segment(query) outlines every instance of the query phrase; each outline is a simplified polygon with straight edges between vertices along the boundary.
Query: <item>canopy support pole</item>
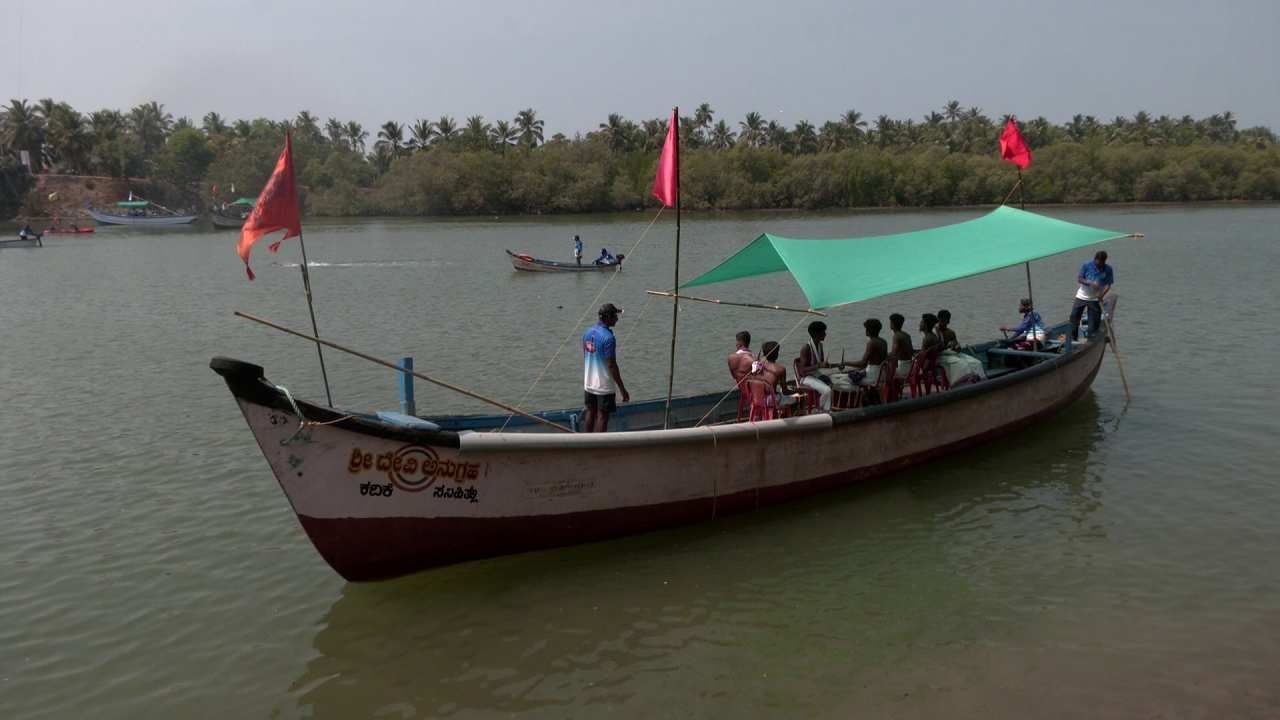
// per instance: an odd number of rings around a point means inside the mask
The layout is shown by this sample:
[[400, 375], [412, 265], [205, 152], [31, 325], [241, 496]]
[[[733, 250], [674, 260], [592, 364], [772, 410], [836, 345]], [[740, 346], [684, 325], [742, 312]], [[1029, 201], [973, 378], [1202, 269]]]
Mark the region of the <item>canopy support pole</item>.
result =
[[651, 290], [646, 290], [646, 294], [656, 296], [664, 297], [729, 306], [753, 308], [802, 313], [826, 317], [827, 313], [812, 309], [796, 308], [774, 305], [747, 303], [724, 301], [717, 299], [692, 296], [663, 291]]
[[[1035, 308], [1033, 294], [1029, 260], [1025, 264], [1028, 293], [1028, 299], [1032, 308]], [[1025, 199], [1022, 188], [1022, 184], [1023, 180], [1020, 166], [1017, 171], [1018, 173], [1018, 180], [1016, 186], [1018, 190], [1021, 209], [1025, 211]]]
[[310, 336], [241, 311], [234, 311], [234, 315], [244, 318], [291, 335], [353, 355], [360, 358], [431, 383], [494, 406], [564, 432], [573, 433], [572, 429], [538, 416], [530, 414], [496, 400], [418, 372], [314, 336]]
[[[671, 334], [668, 382], [668, 390], [665, 404], [663, 430], [668, 429], [670, 422], [671, 403], [673, 391], [675, 357], [677, 336], [679, 289], [679, 271], [681, 224], [681, 202], [679, 150], [679, 128], [677, 123], [674, 133], [674, 151], [676, 182], [676, 196], [675, 200], [676, 220], [674, 271], [674, 277], [672, 293], [673, 297], [673, 318]], [[678, 105], [673, 111], [673, 122], [679, 123]]]
[[[301, 250], [302, 261], [301, 268], [305, 294], [308, 306], [314, 335], [318, 340], [319, 336], [314, 310], [307, 258], [301, 228], [299, 228], [299, 242]], [[318, 341], [316, 347], [319, 359], [326, 396], [329, 406], [333, 408], [333, 403], [321, 345]]]

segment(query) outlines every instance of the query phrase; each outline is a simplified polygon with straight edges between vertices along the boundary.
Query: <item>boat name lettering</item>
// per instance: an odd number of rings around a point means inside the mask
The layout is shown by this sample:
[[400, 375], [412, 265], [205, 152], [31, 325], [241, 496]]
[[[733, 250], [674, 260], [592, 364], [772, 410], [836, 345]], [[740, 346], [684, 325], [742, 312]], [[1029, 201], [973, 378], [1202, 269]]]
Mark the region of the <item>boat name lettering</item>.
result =
[[450, 479], [460, 484], [478, 479], [483, 463], [463, 462], [440, 458], [432, 448], [418, 445], [408, 445], [400, 448], [379, 453], [367, 452], [358, 447], [353, 449], [348, 461], [348, 472], [352, 474], [374, 471], [385, 474], [395, 487], [410, 492], [421, 491], [433, 485], [437, 479]]
[[465, 487], [454, 487], [442, 485], [436, 487], [433, 493], [433, 497], [466, 500], [472, 503], [478, 503], [478, 489], [473, 485]]
[[394, 488], [393, 484], [390, 483], [383, 485], [365, 482], [360, 484], [360, 495], [388, 497], [392, 496]]

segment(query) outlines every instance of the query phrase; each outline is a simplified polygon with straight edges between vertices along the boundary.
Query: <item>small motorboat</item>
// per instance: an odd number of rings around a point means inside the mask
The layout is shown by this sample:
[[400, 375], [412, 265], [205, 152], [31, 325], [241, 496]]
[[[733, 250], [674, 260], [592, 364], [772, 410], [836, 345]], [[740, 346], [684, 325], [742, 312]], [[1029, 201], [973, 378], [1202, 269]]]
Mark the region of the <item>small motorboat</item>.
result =
[[605, 272], [616, 271], [620, 269], [625, 258], [625, 254], [617, 254], [615, 263], [599, 264], [592, 262], [575, 263], [554, 261], [536, 258], [526, 253], [506, 250], [515, 270], [534, 272]]
[[15, 239], [0, 240], [0, 248], [31, 247], [42, 247], [42, 234], [20, 232]]
[[68, 234], [90, 234], [95, 232], [95, 228], [91, 227], [80, 228], [74, 226], [70, 228], [60, 227], [50, 227], [45, 230], [43, 234], [57, 235]]

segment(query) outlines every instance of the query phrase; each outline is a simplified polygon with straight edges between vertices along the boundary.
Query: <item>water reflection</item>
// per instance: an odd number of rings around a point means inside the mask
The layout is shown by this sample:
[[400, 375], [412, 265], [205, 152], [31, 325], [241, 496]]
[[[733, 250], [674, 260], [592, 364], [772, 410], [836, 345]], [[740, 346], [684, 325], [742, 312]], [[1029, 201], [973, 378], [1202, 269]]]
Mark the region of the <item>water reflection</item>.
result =
[[1053, 594], [1052, 574], [1028, 572], [1026, 566], [1047, 567], [1071, 549], [1080, 533], [1103, 533], [1089, 518], [1100, 507], [1097, 454], [1107, 420], [1091, 392], [1056, 418], [987, 447], [878, 482], [711, 524], [615, 541], [446, 568], [383, 584], [348, 585], [324, 617], [313, 644], [316, 655], [289, 689], [292, 700], [321, 718], [387, 715], [466, 716], [500, 713], [557, 716], [611, 713], [650, 717], [657, 701], [683, 717], [704, 706], [717, 716], [808, 715], [853, 696], [862, 679], [896, 663], [921, 662], [983, 640], [996, 613], [1004, 623], [1019, 619], [1016, 598]]

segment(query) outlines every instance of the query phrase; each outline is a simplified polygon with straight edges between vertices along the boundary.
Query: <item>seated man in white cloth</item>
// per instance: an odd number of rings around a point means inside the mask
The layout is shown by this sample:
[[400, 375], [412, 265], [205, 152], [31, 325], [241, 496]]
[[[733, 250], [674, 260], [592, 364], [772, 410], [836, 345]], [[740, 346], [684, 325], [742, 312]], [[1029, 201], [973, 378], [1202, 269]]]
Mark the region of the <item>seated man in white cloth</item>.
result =
[[949, 383], [953, 383], [959, 379], [971, 374], [976, 375], [981, 379], [986, 379], [985, 371], [981, 361], [971, 355], [961, 352], [956, 333], [950, 327], [951, 313], [946, 309], [940, 309], [937, 314], [938, 321], [937, 332], [945, 348], [939, 358], [939, 365], [943, 368]]
[[892, 342], [891, 340], [889, 357], [890, 361], [896, 362], [896, 378], [905, 379], [909, 372], [915, 353], [910, 335], [902, 329], [906, 318], [898, 313], [894, 313], [889, 316]]
[[879, 336], [882, 329], [882, 323], [878, 319], [870, 318], [863, 322], [867, 338], [864, 354], [861, 359], [847, 363], [850, 367], [864, 371], [865, 375], [861, 378], [860, 383], [865, 386], [873, 386], [877, 384], [881, 364], [888, 358], [888, 343]]
[[827, 325], [821, 321], [814, 321], [808, 326], [809, 342], [802, 348], [797, 362], [798, 384], [818, 392], [820, 408], [825, 412], [829, 412], [831, 408], [831, 385], [819, 371], [833, 367], [826, 359], [823, 345], [826, 335]]

